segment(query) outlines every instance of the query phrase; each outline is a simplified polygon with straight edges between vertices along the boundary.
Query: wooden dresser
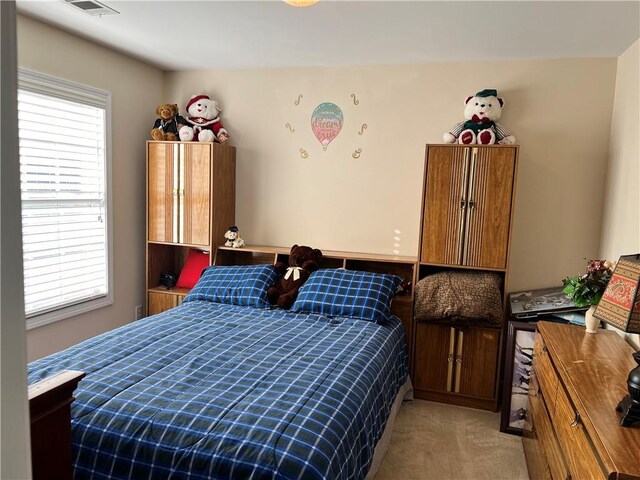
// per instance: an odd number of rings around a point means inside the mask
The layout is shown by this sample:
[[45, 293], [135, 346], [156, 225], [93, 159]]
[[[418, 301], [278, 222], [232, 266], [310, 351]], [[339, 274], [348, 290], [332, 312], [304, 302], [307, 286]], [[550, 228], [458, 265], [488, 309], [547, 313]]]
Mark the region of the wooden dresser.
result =
[[529, 409], [523, 440], [530, 479], [605, 479], [640, 479], [640, 428], [625, 428], [620, 426], [620, 415], [614, 408], [627, 391], [626, 382], [629, 371], [636, 365], [632, 357], [633, 349], [614, 331], [599, 330], [595, 335], [585, 333], [584, 327], [539, 321], [535, 337], [533, 367], [529, 392]]

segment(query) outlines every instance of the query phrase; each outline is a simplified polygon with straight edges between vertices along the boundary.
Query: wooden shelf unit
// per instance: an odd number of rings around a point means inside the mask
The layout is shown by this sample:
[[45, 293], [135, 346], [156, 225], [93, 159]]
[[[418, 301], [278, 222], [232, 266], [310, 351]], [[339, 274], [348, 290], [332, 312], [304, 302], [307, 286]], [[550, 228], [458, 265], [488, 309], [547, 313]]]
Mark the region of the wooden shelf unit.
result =
[[[322, 250], [323, 256], [320, 268], [340, 268], [398, 275], [408, 281], [415, 281], [417, 258], [412, 256], [401, 256]], [[288, 265], [290, 248], [280, 247], [246, 245], [244, 248], [218, 247], [215, 256], [215, 265], [240, 265], [273, 264], [281, 261]], [[409, 358], [410, 367], [412, 371], [413, 321], [413, 289], [410, 294], [405, 296], [396, 296], [392, 302], [391, 313], [399, 318], [403, 323]]]
[[[466, 271], [484, 271], [498, 274], [502, 281], [502, 303], [506, 308], [511, 231], [516, 182], [518, 147], [514, 145], [427, 145], [426, 149], [420, 231], [419, 261], [416, 271], [416, 282], [428, 275], [447, 270]], [[454, 327], [450, 325], [415, 321], [413, 334], [414, 370], [414, 385], [416, 398], [496, 411], [498, 407], [503, 347], [504, 328], [493, 328], [484, 326]]]
[[209, 264], [213, 262], [216, 246], [223, 241], [226, 230], [235, 223], [235, 148], [214, 143], [200, 142], [169, 142], [147, 141], [147, 227], [146, 260], [147, 315], [152, 315], [179, 305], [189, 289], [174, 288], [167, 290], [159, 285], [160, 273], [171, 272], [180, 275], [190, 249], [209, 252]]

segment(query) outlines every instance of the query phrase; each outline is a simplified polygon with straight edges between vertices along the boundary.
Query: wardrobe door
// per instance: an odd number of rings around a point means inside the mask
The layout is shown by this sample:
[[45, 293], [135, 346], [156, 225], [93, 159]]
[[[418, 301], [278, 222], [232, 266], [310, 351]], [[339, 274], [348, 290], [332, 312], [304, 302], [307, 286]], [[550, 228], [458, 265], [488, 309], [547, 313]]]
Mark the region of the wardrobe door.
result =
[[416, 326], [414, 376], [414, 385], [417, 390], [423, 390], [441, 392], [450, 392], [452, 388], [455, 333], [455, 329], [449, 326], [424, 322], [419, 322]]
[[178, 242], [178, 218], [177, 214], [178, 194], [178, 151], [175, 143], [149, 142], [147, 156], [147, 213], [148, 240], [152, 242]]
[[428, 152], [425, 185], [421, 251], [420, 261], [425, 263], [446, 264], [460, 264], [462, 260], [466, 201], [467, 175], [471, 148], [460, 146], [428, 146]]
[[469, 266], [506, 269], [511, 215], [511, 206], [515, 167], [515, 148], [502, 147], [500, 148], [472, 148], [469, 175], [468, 201], [466, 213], [467, 230], [464, 242], [464, 253], [463, 264]]
[[458, 331], [456, 346], [456, 367], [454, 391], [461, 394], [488, 399], [494, 398], [495, 394], [500, 343], [500, 329], [495, 329], [474, 327]]
[[207, 144], [190, 143], [180, 145], [181, 152], [180, 161], [180, 205], [179, 209], [180, 223], [180, 244], [209, 246], [211, 237], [211, 219], [210, 215], [211, 203], [211, 145]]

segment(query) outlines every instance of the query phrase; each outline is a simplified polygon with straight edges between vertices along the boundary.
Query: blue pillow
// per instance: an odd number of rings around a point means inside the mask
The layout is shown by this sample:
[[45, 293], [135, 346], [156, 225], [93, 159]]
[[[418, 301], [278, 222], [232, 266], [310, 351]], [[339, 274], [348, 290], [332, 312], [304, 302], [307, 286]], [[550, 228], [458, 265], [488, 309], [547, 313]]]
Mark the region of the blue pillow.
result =
[[266, 308], [270, 307], [266, 291], [277, 282], [279, 275], [273, 265], [252, 265], [250, 266], [212, 266], [205, 269], [197, 283], [185, 298], [185, 302], [197, 300], [202, 300], [219, 303], [260, 308]]
[[390, 304], [398, 286], [404, 281], [401, 277], [394, 275], [339, 269], [322, 269], [313, 273], [300, 289], [296, 300], [290, 311], [320, 314], [327, 316], [337, 316], [355, 318], [376, 322], [382, 322], [390, 317]]

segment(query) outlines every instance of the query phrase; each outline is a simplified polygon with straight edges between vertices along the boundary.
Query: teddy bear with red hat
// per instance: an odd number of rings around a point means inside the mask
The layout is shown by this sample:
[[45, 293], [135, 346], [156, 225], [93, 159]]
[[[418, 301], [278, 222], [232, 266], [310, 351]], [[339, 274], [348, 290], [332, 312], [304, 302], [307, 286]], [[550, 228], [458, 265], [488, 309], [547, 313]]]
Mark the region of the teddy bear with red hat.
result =
[[179, 129], [179, 134], [180, 140], [184, 141], [217, 142], [223, 144], [229, 139], [229, 135], [227, 131], [221, 123], [219, 114], [222, 110], [216, 101], [203, 94], [192, 96], [187, 104], [186, 109], [188, 115], [186, 119], [188, 124]]
[[515, 144], [515, 138], [504, 126], [496, 121], [501, 117], [504, 100], [498, 96], [497, 89], [486, 89], [466, 98], [464, 114], [466, 121], [454, 125], [443, 137], [444, 143], [477, 144]]

